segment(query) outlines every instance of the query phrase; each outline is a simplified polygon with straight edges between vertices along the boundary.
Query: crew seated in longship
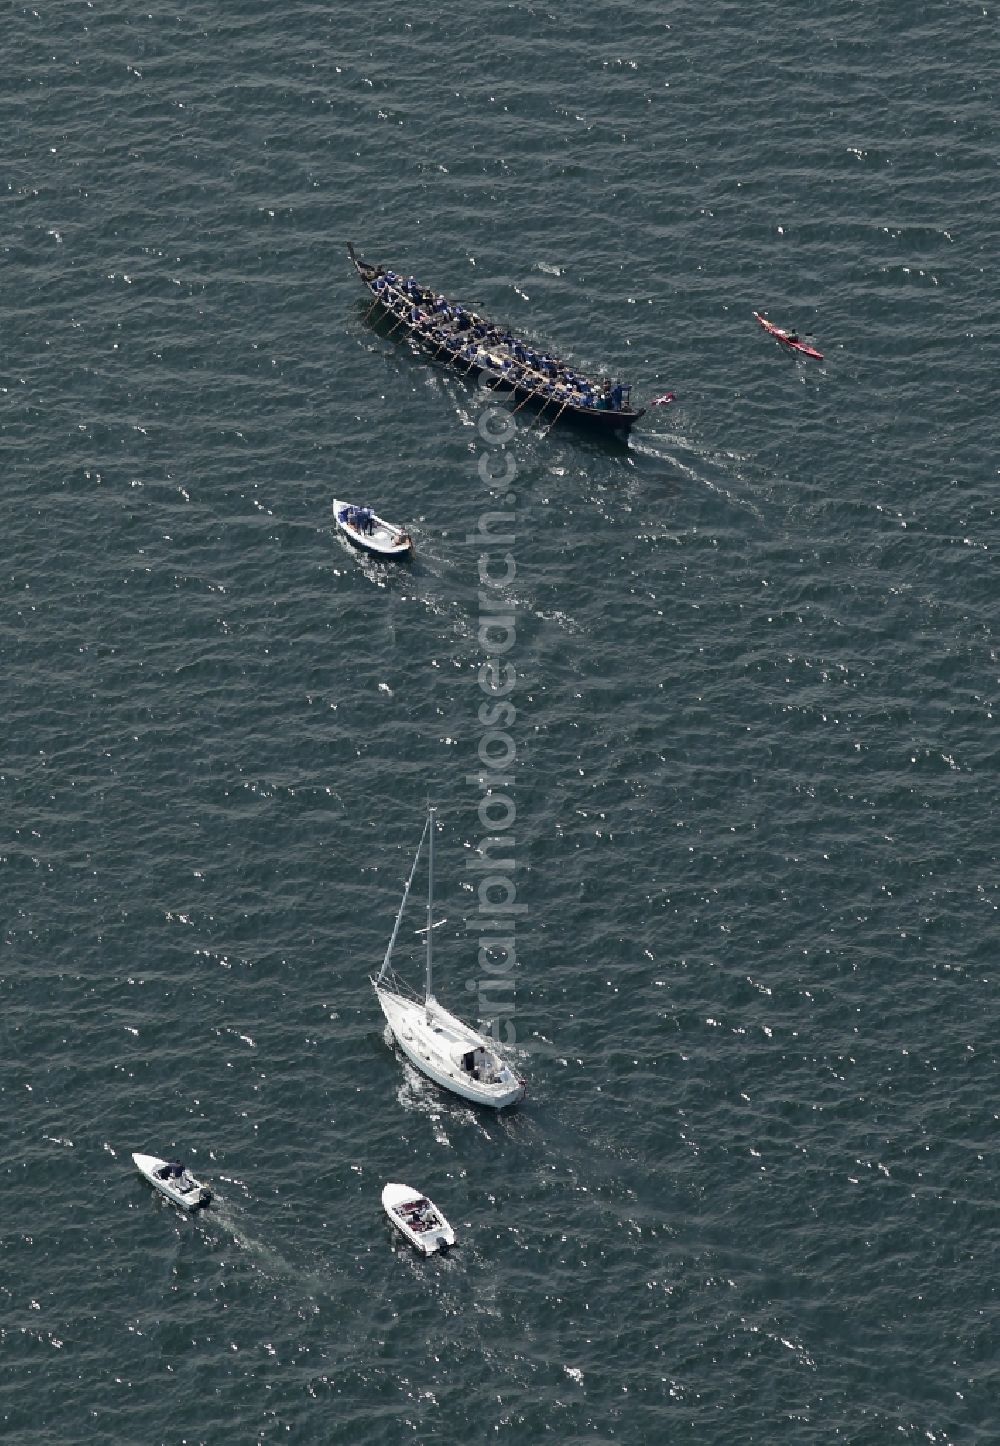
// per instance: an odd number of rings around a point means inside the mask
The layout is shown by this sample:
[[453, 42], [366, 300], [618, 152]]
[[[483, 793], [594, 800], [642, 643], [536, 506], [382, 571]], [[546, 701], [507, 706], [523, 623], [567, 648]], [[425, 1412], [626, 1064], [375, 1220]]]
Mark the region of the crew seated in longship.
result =
[[613, 386], [609, 378], [605, 378], [602, 384], [602, 392], [595, 405], [598, 409], [616, 411], [622, 411], [624, 405], [626, 390], [620, 382]]
[[504, 382], [551, 402], [581, 410], [626, 411], [630, 406], [630, 388], [604, 377], [599, 388], [555, 355], [539, 352], [510, 331], [422, 286], [412, 274], [404, 280], [380, 265], [369, 276], [369, 287], [386, 308], [427, 346], [471, 370], [475, 366], [498, 372]]

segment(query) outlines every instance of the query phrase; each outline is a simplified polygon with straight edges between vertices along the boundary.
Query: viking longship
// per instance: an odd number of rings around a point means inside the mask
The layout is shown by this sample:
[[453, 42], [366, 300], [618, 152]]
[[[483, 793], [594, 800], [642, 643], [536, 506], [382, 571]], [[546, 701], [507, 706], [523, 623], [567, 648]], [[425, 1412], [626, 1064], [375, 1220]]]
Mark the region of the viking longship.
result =
[[424, 287], [413, 276], [404, 279], [388, 268], [365, 261], [349, 243], [348, 252], [363, 285], [373, 298], [371, 309], [392, 322], [392, 332], [406, 337], [424, 357], [453, 367], [472, 380], [481, 376], [498, 390], [506, 390], [517, 403], [515, 410], [529, 406], [551, 424], [567, 417], [604, 434], [626, 434], [646, 410], [631, 406], [630, 387], [606, 377], [596, 382], [536, 344], [515, 335], [510, 329]]

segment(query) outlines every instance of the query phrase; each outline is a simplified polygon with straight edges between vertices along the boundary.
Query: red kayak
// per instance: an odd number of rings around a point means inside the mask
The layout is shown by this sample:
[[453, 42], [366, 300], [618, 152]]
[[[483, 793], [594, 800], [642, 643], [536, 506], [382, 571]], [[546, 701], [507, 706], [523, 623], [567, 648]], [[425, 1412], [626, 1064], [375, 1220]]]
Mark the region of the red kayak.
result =
[[823, 353], [801, 341], [793, 338], [790, 334], [775, 325], [765, 317], [755, 311], [753, 314], [765, 331], [790, 349], [817, 360], [823, 360]]

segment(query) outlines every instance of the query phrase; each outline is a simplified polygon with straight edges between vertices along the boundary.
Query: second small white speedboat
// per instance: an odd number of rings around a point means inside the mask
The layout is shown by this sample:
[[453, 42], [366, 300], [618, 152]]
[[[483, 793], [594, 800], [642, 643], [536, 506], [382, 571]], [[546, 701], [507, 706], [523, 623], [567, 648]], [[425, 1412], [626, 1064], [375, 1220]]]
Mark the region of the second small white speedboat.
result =
[[455, 1244], [455, 1233], [446, 1219], [433, 1203], [418, 1191], [400, 1183], [388, 1183], [382, 1191], [382, 1205], [389, 1219], [411, 1244], [426, 1256]]
[[133, 1153], [132, 1158], [137, 1169], [142, 1176], [170, 1201], [186, 1211], [192, 1212], [208, 1205], [213, 1197], [210, 1189], [194, 1178], [186, 1168], [178, 1162], [171, 1162], [147, 1154]]
[[413, 551], [413, 543], [408, 533], [381, 518], [369, 507], [361, 506], [338, 500], [333, 501], [333, 514], [338, 527], [354, 544], [372, 553], [383, 556], [405, 556]]

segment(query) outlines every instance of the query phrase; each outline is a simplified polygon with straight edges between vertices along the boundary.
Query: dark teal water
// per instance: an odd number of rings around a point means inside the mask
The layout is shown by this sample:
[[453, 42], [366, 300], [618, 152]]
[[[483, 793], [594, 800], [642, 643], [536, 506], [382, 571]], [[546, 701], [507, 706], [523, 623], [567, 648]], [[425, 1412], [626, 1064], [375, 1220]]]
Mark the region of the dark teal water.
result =
[[[997, 697], [997, 28], [992, 6], [641, 4], [621, 8], [189, 6], [175, 12], [58, 5], [8, 14], [3, 115], [2, 424], [5, 500], [2, 803], [0, 1434], [8, 1442], [254, 1442], [994, 1443], [997, 1438]], [[475, 903], [482, 648], [476, 527], [496, 509], [513, 512], [512, 761], [518, 969], [507, 999], [530, 1097], [514, 1115], [487, 1118], [432, 1090], [388, 1048], [367, 975], [379, 966], [430, 793], [439, 804], [440, 997], [467, 1014], [480, 991]], [[625, 374], [639, 398], [679, 393], [617, 449], [516, 416], [511, 489], [479, 479], [490, 399], [373, 331], [343, 243], [509, 320], [587, 369]], [[449, 1213], [462, 1245], [444, 1261], [420, 1262], [391, 1238], [378, 1198], [389, 1178], [420, 1185]], [[332, 533], [332, 497], [368, 500], [415, 535], [410, 568], [367, 565]], [[218, 1206], [195, 1224], [160, 1206], [130, 1167], [132, 1150], [181, 1151], [217, 1190]], [[815, 333], [824, 364], [797, 363], [758, 330], [751, 309]], [[416, 912], [402, 932], [404, 966], [417, 971]]]

